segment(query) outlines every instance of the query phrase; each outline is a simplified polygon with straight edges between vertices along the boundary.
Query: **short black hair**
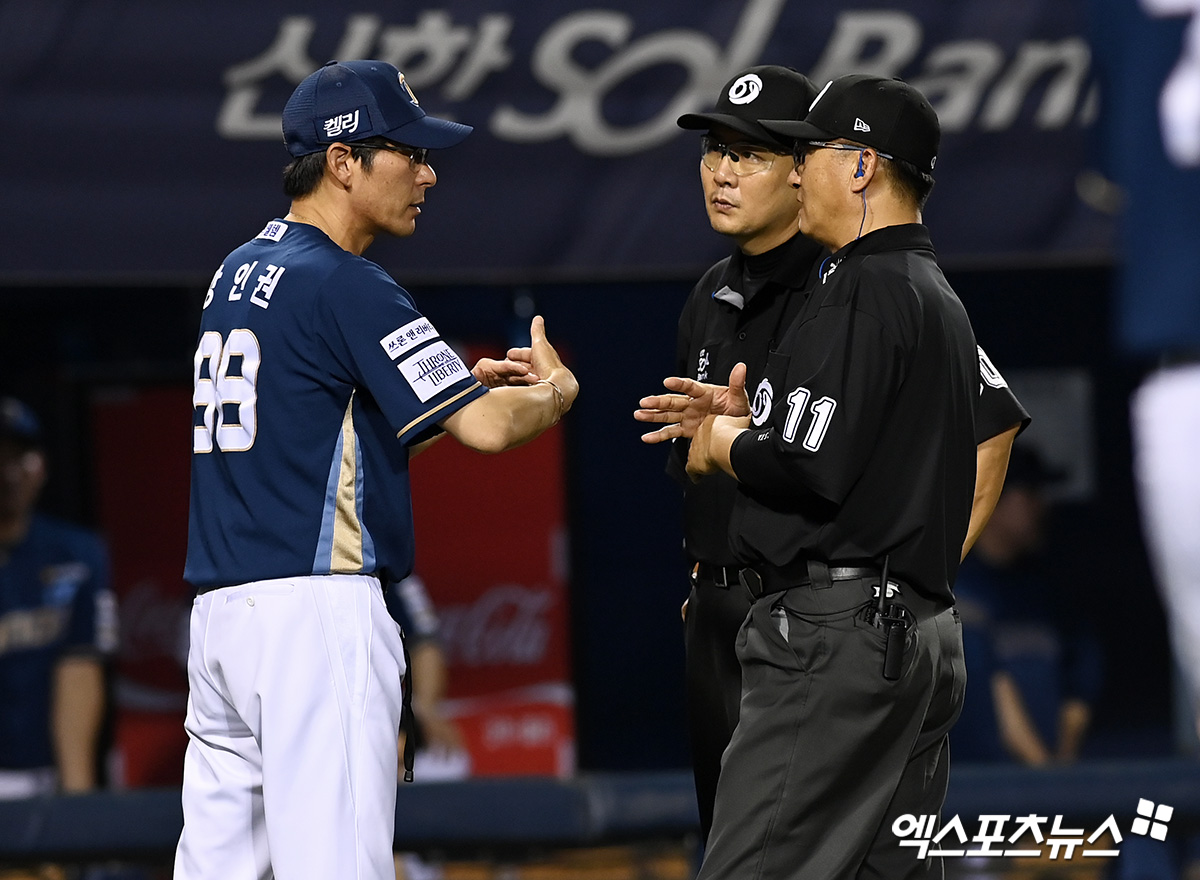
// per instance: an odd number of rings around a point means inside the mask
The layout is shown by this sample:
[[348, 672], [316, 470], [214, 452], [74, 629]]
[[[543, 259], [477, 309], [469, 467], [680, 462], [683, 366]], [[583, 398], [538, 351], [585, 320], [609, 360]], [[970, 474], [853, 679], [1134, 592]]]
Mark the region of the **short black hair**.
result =
[[[325, 168], [326, 151], [324, 150], [293, 159], [283, 170], [283, 188], [285, 195], [292, 199], [301, 198], [312, 194], [320, 183]], [[361, 149], [357, 143], [349, 144], [352, 159], [360, 160], [364, 170], [368, 172], [372, 169], [375, 150]], [[361, 145], [388, 144], [387, 138], [376, 136], [363, 140]]]
[[929, 174], [920, 170], [916, 165], [906, 160], [897, 158], [883, 160], [889, 168], [891, 179], [901, 194], [912, 201], [916, 206], [918, 210], [923, 210], [935, 183], [934, 178]]

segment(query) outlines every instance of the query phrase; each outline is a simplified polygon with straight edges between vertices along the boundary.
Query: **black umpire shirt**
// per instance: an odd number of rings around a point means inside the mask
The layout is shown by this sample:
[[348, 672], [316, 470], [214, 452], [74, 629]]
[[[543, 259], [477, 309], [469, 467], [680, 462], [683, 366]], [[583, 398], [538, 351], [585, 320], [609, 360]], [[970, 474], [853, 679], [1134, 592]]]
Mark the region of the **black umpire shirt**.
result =
[[[675, 374], [714, 384], [727, 385], [733, 365], [746, 363], [749, 376], [761, 375], [768, 356], [798, 313], [806, 290], [815, 277], [818, 258], [828, 251], [798, 232], [788, 241], [761, 255], [745, 256], [740, 250], [711, 267], [694, 287], [680, 317]], [[723, 472], [694, 483], [686, 476], [687, 440], [673, 442], [667, 469], [685, 488], [684, 511], [685, 550], [691, 560], [721, 566], [737, 564], [729, 544], [729, 523], [738, 483]]]
[[952, 585], [970, 515], [976, 467], [975, 411], [980, 385], [979, 359], [973, 331], [963, 306], [941, 272], [925, 226], [912, 224], [874, 230], [822, 261], [819, 279], [764, 369], [747, 380], [753, 392], [752, 428], [734, 442], [730, 459], [740, 482], [729, 534], [741, 564], [788, 571], [801, 559], [814, 558], [833, 564], [879, 563], [889, 554], [891, 575], [941, 604], [953, 604]]

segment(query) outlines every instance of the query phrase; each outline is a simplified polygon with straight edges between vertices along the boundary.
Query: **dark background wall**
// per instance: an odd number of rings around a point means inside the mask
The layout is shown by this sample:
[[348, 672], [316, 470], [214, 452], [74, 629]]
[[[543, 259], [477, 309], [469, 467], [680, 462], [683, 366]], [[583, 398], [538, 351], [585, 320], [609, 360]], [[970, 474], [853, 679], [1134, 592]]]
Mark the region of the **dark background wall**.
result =
[[[571, 604], [580, 765], [583, 769], [640, 769], [685, 766], [688, 748], [683, 721], [681, 602], [686, 594], [677, 489], [663, 473], [663, 450], [640, 443], [641, 426], [631, 418], [638, 398], [657, 389], [671, 368], [676, 320], [692, 278], [630, 283], [548, 284], [529, 286], [413, 286], [418, 302], [445, 336], [502, 349], [526, 332], [528, 299], [546, 319], [548, 331], [581, 380], [582, 395], [567, 421], [569, 523], [572, 543]], [[1109, 314], [1114, 272], [1106, 266], [949, 271], [949, 276], [971, 313], [980, 340], [1004, 373], [1060, 368], [1084, 371], [1093, 390], [1091, 417], [1095, 466], [1093, 495], [1057, 507], [1052, 540], [1063, 587], [1098, 620], [1106, 653], [1105, 686], [1089, 748], [1093, 755], [1146, 755], [1169, 750], [1170, 670], [1164, 623], [1141, 545], [1129, 465], [1128, 398], [1145, 366], [1113, 354]], [[0, 287], [0, 393], [15, 393], [32, 402], [51, 428], [53, 468], [43, 507], [80, 522], [95, 523], [96, 504], [89, 453], [88, 400], [97, 388], [167, 384], [188, 387], [203, 281], [191, 287]]]

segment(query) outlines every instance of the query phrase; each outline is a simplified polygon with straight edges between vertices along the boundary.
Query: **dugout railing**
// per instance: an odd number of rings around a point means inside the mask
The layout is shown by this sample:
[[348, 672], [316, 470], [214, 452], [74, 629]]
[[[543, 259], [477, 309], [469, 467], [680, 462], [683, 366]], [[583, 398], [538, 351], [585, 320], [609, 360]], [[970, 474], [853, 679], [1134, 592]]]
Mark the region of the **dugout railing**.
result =
[[[526, 852], [654, 839], [683, 839], [696, 834], [697, 815], [689, 772], [589, 773], [566, 779], [524, 777], [477, 779], [458, 782], [400, 785], [396, 813], [396, 848], [465, 858], [511, 856]], [[1200, 761], [1173, 759], [1119, 762], [1093, 762], [1043, 769], [1003, 766], [961, 765], [954, 769], [944, 816], [960, 815], [968, 825], [983, 815], [1062, 816], [1065, 824], [1094, 828], [1111, 814], [1127, 830], [1145, 803], [1170, 806], [1169, 830], [1175, 838], [1200, 831]], [[183, 820], [177, 789], [149, 789], [0, 802], [0, 868], [50, 861], [77, 863], [105, 860], [161, 863], [171, 857]]]

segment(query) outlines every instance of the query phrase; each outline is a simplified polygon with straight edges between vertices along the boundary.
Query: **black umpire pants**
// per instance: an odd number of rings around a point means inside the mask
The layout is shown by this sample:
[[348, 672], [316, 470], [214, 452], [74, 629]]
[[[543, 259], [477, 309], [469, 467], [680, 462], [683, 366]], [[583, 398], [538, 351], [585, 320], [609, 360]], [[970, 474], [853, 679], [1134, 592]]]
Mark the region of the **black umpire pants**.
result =
[[836, 582], [826, 590], [807, 586], [765, 596], [754, 604], [737, 639], [743, 686], [739, 723], [726, 751], [717, 790], [714, 824], [698, 880], [842, 880], [846, 878], [906, 878], [942, 876], [940, 859], [918, 860], [915, 849], [900, 847], [891, 825], [901, 814], [939, 814], [946, 792], [949, 767], [947, 733], [961, 710], [965, 684], [961, 629], [955, 609], [937, 611], [903, 589], [899, 601], [917, 614], [917, 622], [907, 629], [900, 679], [888, 682], [882, 675], [884, 633], [863, 619], [861, 608], [870, 598], [878, 578]]
[[686, 670], [685, 675], [691, 752], [702, 839], [707, 842], [713, 819], [713, 811], [722, 757], [737, 724], [741, 697], [742, 673], [736, 650], [738, 635], [751, 606], [748, 592], [739, 582], [726, 587], [719, 586], [703, 574], [694, 580], [689, 597], [685, 625]]

